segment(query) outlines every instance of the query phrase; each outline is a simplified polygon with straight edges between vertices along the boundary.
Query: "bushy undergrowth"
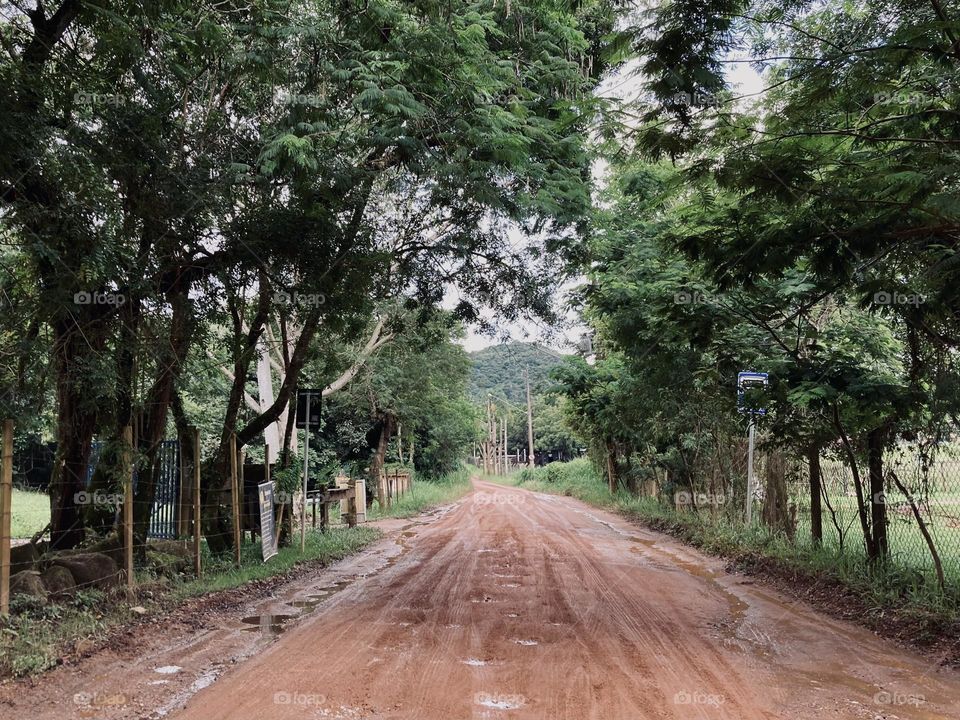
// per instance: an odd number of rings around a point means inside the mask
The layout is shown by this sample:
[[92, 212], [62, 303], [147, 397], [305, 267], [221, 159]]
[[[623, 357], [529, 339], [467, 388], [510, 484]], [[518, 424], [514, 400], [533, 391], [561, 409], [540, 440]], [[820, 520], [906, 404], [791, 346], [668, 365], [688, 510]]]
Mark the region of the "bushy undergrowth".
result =
[[666, 532], [707, 552], [736, 560], [751, 561], [759, 559], [773, 561], [787, 569], [832, 578], [862, 595], [870, 606], [877, 608], [899, 607], [911, 612], [938, 615], [950, 622], [960, 616], [960, 589], [953, 583], [943, 593], [930, 577], [913, 570], [893, 565], [870, 567], [864, 558], [851, 552], [839, 552], [833, 547], [818, 548], [806, 543], [796, 543], [759, 525], [750, 528], [711, 514], [677, 510], [654, 497], [638, 497], [623, 490], [613, 495], [588, 459], [580, 459], [565, 463], [554, 463], [541, 468], [523, 470], [511, 478], [512, 483], [527, 489], [571, 496], [593, 505], [616, 511], [647, 526]]
[[471, 490], [469, 469], [461, 467], [457, 470], [435, 479], [414, 479], [411, 491], [404, 494], [394, 501], [389, 508], [383, 509], [375, 502], [368, 512], [368, 519], [375, 519], [389, 517], [408, 517], [456, 500]]

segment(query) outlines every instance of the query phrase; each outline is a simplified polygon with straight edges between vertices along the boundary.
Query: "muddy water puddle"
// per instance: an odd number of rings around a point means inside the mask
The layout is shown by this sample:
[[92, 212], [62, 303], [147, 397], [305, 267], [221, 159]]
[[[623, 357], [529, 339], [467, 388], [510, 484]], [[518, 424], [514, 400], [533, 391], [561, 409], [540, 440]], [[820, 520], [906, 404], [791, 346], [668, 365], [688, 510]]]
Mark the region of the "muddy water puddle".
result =
[[[285, 630], [287, 625], [293, 620], [305, 617], [313, 612], [318, 607], [340, 592], [359, 580], [366, 578], [370, 575], [366, 573], [346, 578], [318, 589], [302, 598], [283, 602], [289, 607], [301, 611], [297, 613], [286, 613], [266, 612], [246, 617], [240, 621], [246, 626], [242, 630], [248, 632], [258, 632], [264, 635], [281, 635]], [[425, 523], [411, 523], [402, 527], [395, 542], [400, 548], [400, 552], [388, 558], [375, 572], [379, 573], [393, 566], [407, 551], [405, 540], [418, 534], [410, 529]]]
[[249, 626], [242, 629], [245, 631], [252, 632], [259, 632], [263, 634], [275, 635], [280, 634], [284, 631], [286, 623], [299, 616], [295, 614], [273, 613], [263, 613], [258, 615], [250, 616], [244, 618], [240, 621]]
[[259, 632], [265, 635], [278, 635], [283, 633], [287, 624], [292, 620], [304, 617], [320, 605], [328, 600], [337, 593], [348, 587], [359, 579], [359, 575], [341, 580], [333, 584], [319, 589], [316, 593], [310, 594], [302, 599], [287, 601], [283, 604], [301, 611], [297, 613], [279, 613], [267, 612], [242, 618], [241, 622], [246, 625], [242, 630], [249, 632]]

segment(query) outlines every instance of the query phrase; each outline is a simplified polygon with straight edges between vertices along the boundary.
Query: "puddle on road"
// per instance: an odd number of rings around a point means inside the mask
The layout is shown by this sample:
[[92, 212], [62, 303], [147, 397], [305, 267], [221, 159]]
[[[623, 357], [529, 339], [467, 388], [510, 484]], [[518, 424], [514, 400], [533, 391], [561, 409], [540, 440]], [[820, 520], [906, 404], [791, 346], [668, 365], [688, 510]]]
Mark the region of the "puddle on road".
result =
[[284, 631], [286, 623], [300, 615], [279, 613], [278, 614], [264, 613], [265, 614], [256, 615], [243, 618], [241, 622], [252, 627], [246, 627], [242, 630], [249, 632], [259, 632], [263, 634], [272, 635], [280, 634]]
[[[335, 595], [348, 587], [356, 581], [363, 579], [367, 575], [356, 575], [323, 587], [301, 599], [287, 601], [283, 604], [301, 611], [297, 614], [277, 613], [263, 613], [243, 618], [241, 622], [249, 627], [241, 628], [244, 632], [259, 632], [265, 635], [278, 635], [284, 632], [286, 624], [295, 619], [304, 617]], [[401, 528], [401, 537], [397, 537], [396, 544], [402, 549], [398, 554], [387, 559], [386, 563], [376, 572], [381, 572], [391, 567], [404, 555], [407, 549], [403, 539], [417, 535], [406, 528], [415, 527], [423, 523], [412, 523]]]

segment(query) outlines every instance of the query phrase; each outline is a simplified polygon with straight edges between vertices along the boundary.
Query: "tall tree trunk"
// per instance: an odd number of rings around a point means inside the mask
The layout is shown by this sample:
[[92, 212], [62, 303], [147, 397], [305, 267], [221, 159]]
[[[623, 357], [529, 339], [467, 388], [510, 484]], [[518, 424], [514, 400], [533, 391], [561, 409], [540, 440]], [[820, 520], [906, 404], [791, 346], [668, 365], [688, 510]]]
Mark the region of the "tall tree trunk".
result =
[[850, 467], [857, 499], [857, 511], [863, 535], [868, 558], [874, 558], [875, 546], [871, 526], [871, 522], [866, 511], [866, 501], [863, 495], [863, 486], [857, 462], [857, 457], [841, 422], [838, 404], [833, 405], [833, 421], [839, 435]]
[[[80, 376], [83, 356], [88, 340], [70, 317], [58, 323], [55, 329], [56, 336], [54, 352], [57, 377], [57, 452], [50, 487], [51, 519], [51, 548], [56, 549], [73, 548], [83, 542], [85, 535], [84, 518], [75, 500], [76, 495], [85, 489], [92, 440], [96, 427], [96, 415], [89, 398], [85, 397], [84, 384]], [[96, 330], [92, 330], [88, 336], [92, 339]]]
[[614, 441], [607, 441], [606, 446], [606, 463], [608, 479], [608, 487], [611, 494], [615, 494], [617, 490], [618, 482], [616, 467], [616, 449]]
[[788, 495], [786, 485], [786, 460], [782, 452], [778, 450], [772, 450], [767, 455], [765, 466], [765, 488], [762, 518], [764, 522], [772, 531], [786, 534], [789, 538], [793, 538], [795, 531], [788, 505]]
[[888, 551], [886, 504], [885, 500], [883, 466], [883, 452], [885, 444], [886, 428], [880, 427], [869, 431], [867, 438], [871, 516], [871, 521], [873, 536], [873, 547], [869, 558], [874, 561], [886, 559]]
[[811, 536], [812, 544], [816, 547], [821, 546], [823, 537], [821, 496], [822, 488], [822, 480], [820, 462], [820, 448], [818, 443], [812, 443], [808, 449], [809, 490], [811, 529]]
[[[235, 432], [240, 409], [243, 401], [248, 370], [257, 349], [258, 342], [267, 320], [270, 307], [270, 285], [266, 272], [259, 272], [259, 289], [256, 313], [245, 333], [240, 298], [228, 292], [228, 303], [233, 322], [234, 350], [233, 380], [227, 402], [217, 454], [208, 462], [203, 481], [203, 531], [211, 551], [215, 554], [225, 553], [233, 547], [233, 536], [230, 531], [232, 507], [229, 501], [230, 484], [229, 478], [231, 434]], [[262, 431], [263, 426], [242, 441], [238, 438], [237, 449]]]
[[384, 463], [387, 450], [393, 430], [394, 418], [389, 412], [381, 415], [379, 436], [376, 449], [369, 468], [370, 483], [376, 483], [377, 491], [377, 497], [381, 510], [386, 509], [386, 498], [387, 494], [386, 479], [384, 468]]
[[154, 382], [147, 394], [144, 419], [137, 446], [143, 457], [142, 470], [139, 474], [134, 502], [134, 527], [135, 545], [142, 548], [146, 543], [149, 524], [155, 498], [157, 480], [160, 474], [158, 452], [166, 430], [168, 413], [183, 364], [189, 349], [193, 326], [187, 288], [174, 288], [167, 294], [172, 309], [168, 342], [164, 343], [157, 359], [157, 374]]

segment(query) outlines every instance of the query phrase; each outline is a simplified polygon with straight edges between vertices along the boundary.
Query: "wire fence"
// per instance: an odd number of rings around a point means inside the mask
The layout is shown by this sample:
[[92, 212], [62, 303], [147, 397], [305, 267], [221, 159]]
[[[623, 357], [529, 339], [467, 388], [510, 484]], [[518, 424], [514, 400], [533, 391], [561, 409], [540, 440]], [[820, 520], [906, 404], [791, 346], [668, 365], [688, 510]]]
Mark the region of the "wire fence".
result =
[[[855, 455], [856, 475], [843, 446], [827, 447], [818, 456], [821, 529], [819, 542], [815, 537], [810, 459], [784, 450], [757, 451], [754, 462], [755, 482], [752, 504], [753, 523], [805, 549], [817, 545], [855, 562], [866, 562], [869, 553], [863, 525], [874, 535], [878, 516], [885, 531], [887, 547], [883, 556], [886, 567], [914, 578], [917, 584], [939, 585], [941, 572], [944, 586], [960, 592], [960, 447], [951, 446], [919, 449], [904, 445], [882, 454], [883, 492], [871, 493], [867, 458]], [[660, 485], [670, 490], [676, 509], [694, 511], [707, 523], [743, 524], [746, 516], [746, 444], [735, 440], [723, 449], [700, 461], [686, 475], [696, 480], [674, 480]]]
[[[885, 516], [889, 563], [894, 567], [928, 576], [936, 574], [936, 562], [940, 564], [947, 584], [960, 588], [960, 460], [945, 453], [933, 459], [904, 450], [888, 453], [884, 458], [884, 484], [882, 497], [874, 497], [863, 487], [863, 508], [869, 516], [874, 501], [882, 503]], [[855, 477], [849, 464], [835, 457], [820, 457], [822, 524], [823, 546], [860, 558], [865, 552]], [[795, 476], [789, 486], [791, 499], [797, 506], [797, 541], [808, 544], [812, 542], [810, 527], [809, 461], [796, 463]]]
[[[300, 493], [271, 492], [261, 497], [260, 487], [269, 476], [263, 464], [244, 464], [243, 453], [235, 453], [229, 476], [221, 486], [200, 488], [199, 457], [185, 457], [177, 440], [162, 442], [152, 470], [134, 471], [128, 461], [123, 479], [104, 487], [93, 484], [94, 471], [103, 447], [96, 446], [87, 472], [80, 477], [81, 489], [68, 498], [62, 508], [53, 508], [50, 494], [29, 488], [30, 482], [14, 488], [15, 460], [11, 423], [4, 423], [3, 447], [0, 468], [0, 614], [9, 612], [11, 596], [62, 597], [87, 589], [109, 589], [124, 584], [131, 588], [138, 577], [200, 576], [208, 565], [217, 571], [262, 562], [276, 553], [278, 545], [302, 543], [309, 528], [324, 530], [339, 520], [350, 526], [365, 520], [366, 501], [365, 482], [340, 475], [334, 487], [308, 492], [305, 502]], [[75, 552], [63, 553], [53, 549], [52, 520], [57, 510], [70, 512], [66, 523], [59, 517], [59, 535], [82, 527], [83, 542]], [[410, 476], [395, 472], [389, 479], [390, 496], [396, 498], [410, 490]], [[151, 499], [136, 498], [136, 485], [151, 471], [154, 488]], [[198, 435], [190, 446], [200, 448]], [[261, 528], [262, 517], [270, 522]]]

